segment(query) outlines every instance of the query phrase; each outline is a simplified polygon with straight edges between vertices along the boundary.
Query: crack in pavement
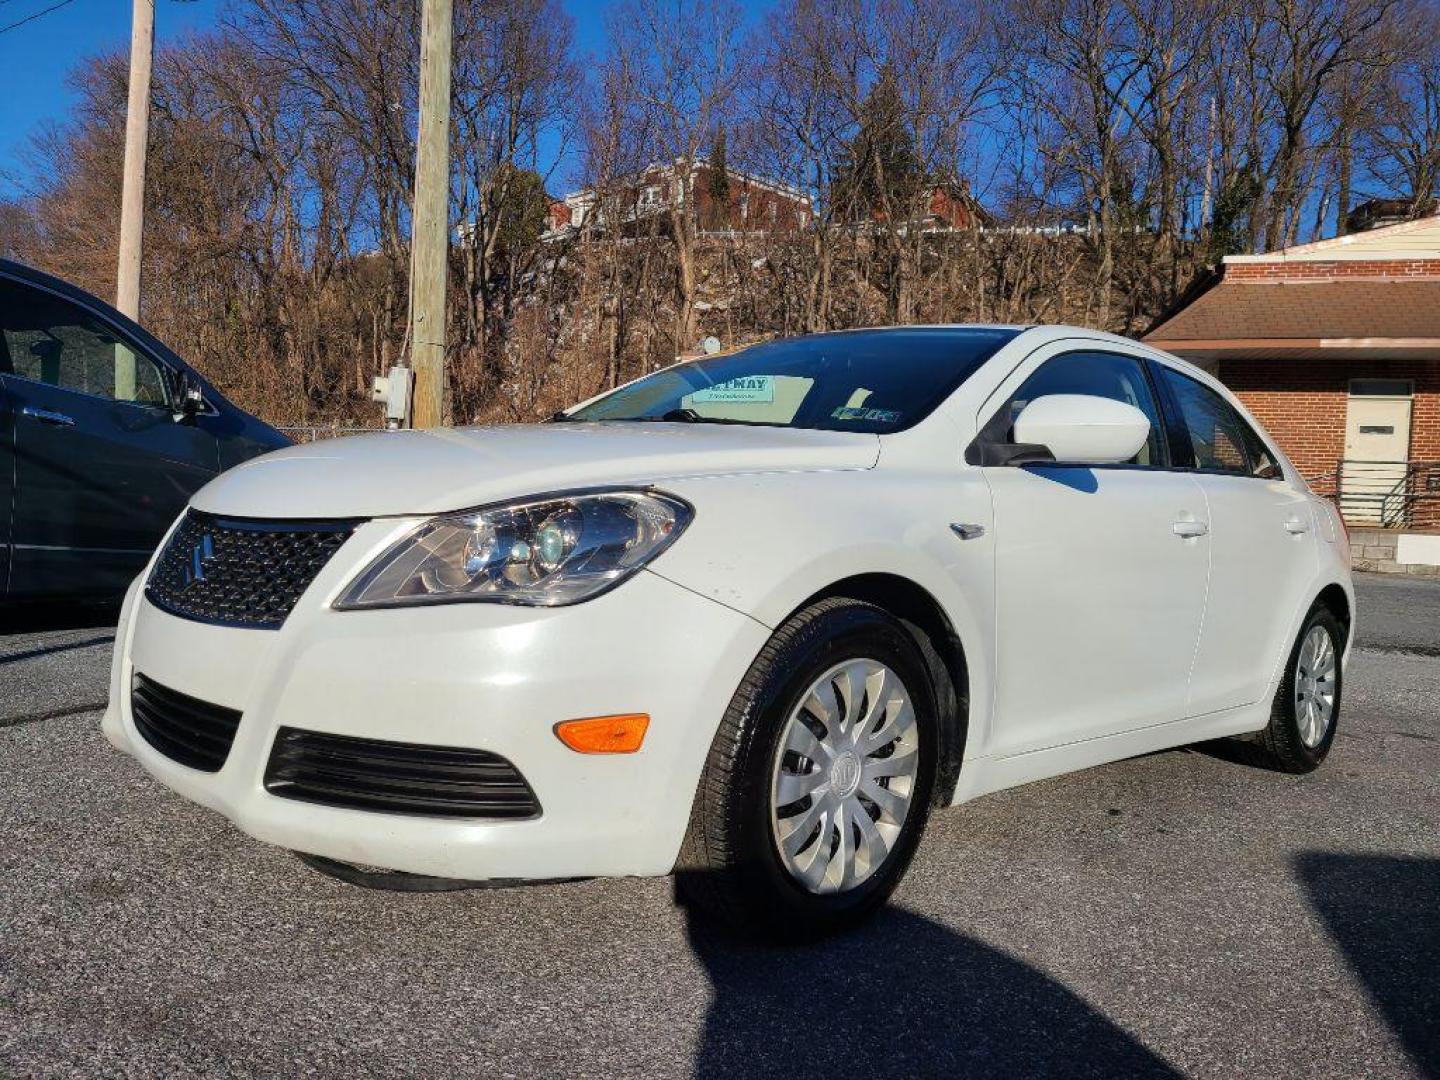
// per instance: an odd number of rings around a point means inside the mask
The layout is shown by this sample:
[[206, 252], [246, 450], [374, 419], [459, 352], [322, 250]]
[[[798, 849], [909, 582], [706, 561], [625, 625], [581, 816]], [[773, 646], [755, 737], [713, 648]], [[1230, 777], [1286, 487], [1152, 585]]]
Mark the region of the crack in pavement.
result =
[[37, 713], [23, 714], [12, 717], [0, 717], [0, 728], [14, 727], [47, 720], [65, 718], [91, 712], [103, 710], [106, 706], [106, 701], [101, 701], [66, 707]]

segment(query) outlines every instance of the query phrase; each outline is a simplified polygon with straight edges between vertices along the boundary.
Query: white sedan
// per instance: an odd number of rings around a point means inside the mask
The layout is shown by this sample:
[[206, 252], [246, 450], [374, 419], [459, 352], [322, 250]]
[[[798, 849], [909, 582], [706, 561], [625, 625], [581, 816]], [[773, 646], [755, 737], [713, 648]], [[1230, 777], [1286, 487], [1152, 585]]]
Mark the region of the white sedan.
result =
[[232, 469], [199, 492], [125, 600], [104, 732], [167, 786], [333, 871], [427, 884], [677, 873], [691, 902], [761, 933], [798, 938], [845, 927], [883, 903], [909, 862], [930, 810], [1029, 781], [1194, 741], [1243, 735], [1257, 759], [1291, 773], [1315, 769], [1334, 740], [1354, 604], [1345, 531], [1332, 505], [1312, 494], [1284, 456], [1222, 385], [1184, 362], [1121, 338], [1075, 328], [958, 326], [853, 331], [782, 340], [665, 369], [535, 425], [387, 433], [287, 449]]

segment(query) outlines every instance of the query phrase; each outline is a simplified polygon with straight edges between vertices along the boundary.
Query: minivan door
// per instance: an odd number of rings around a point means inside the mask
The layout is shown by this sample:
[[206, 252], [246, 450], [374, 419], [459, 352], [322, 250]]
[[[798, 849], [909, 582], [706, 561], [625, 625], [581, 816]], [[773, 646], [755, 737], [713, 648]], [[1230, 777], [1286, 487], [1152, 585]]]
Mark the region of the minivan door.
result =
[[95, 313], [37, 286], [0, 278], [0, 332], [7, 362], [0, 367], [13, 414], [15, 467], [12, 506], [10, 595], [14, 597], [65, 594], [104, 595], [117, 593], [139, 571], [191, 494], [218, 471], [216, 439], [195, 426], [174, 420], [169, 371]]
[[[7, 595], [11, 553], [10, 535], [13, 483], [15, 466], [13, 437], [14, 433], [14, 415], [1, 378], [0, 381], [0, 600]], [[3, 350], [0, 350], [0, 374], [4, 371]]]

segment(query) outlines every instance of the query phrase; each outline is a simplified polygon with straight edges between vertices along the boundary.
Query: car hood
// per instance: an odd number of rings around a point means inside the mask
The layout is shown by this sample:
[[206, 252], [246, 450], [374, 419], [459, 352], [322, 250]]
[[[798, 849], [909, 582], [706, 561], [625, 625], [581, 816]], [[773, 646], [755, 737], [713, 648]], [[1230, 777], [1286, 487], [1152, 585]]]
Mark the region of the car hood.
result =
[[251, 460], [219, 476], [196, 495], [192, 505], [203, 511], [236, 516], [283, 518], [338, 518], [443, 513], [515, 497], [603, 485], [660, 483], [672, 479], [760, 472], [873, 468], [879, 456], [879, 437], [866, 434], [745, 426], [672, 423], [572, 423], [568, 422], [376, 433], [291, 447]]

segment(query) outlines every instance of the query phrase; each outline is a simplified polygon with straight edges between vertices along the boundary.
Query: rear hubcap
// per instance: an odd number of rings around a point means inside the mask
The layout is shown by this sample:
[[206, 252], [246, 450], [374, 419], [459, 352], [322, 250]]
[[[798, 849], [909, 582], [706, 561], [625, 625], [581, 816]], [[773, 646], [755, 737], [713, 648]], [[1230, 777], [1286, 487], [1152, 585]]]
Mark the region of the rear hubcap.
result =
[[786, 871], [808, 891], [833, 894], [856, 887], [875, 873], [898, 841], [913, 801], [919, 766], [919, 734], [912, 701], [904, 684], [892, 670], [875, 659], [855, 659], [836, 666], [812, 683], [787, 721], [773, 771], [770, 800], [771, 831]]
[[1334, 717], [1336, 681], [1336, 654], [1331, 636], [1323, 626], [1313, 626], [1305, 636], [1297, 657], [1294, 681], [1295, 711], [1300, 737], [1305, 746], [1312, 749], [1318, 746], [1327, 734]]

